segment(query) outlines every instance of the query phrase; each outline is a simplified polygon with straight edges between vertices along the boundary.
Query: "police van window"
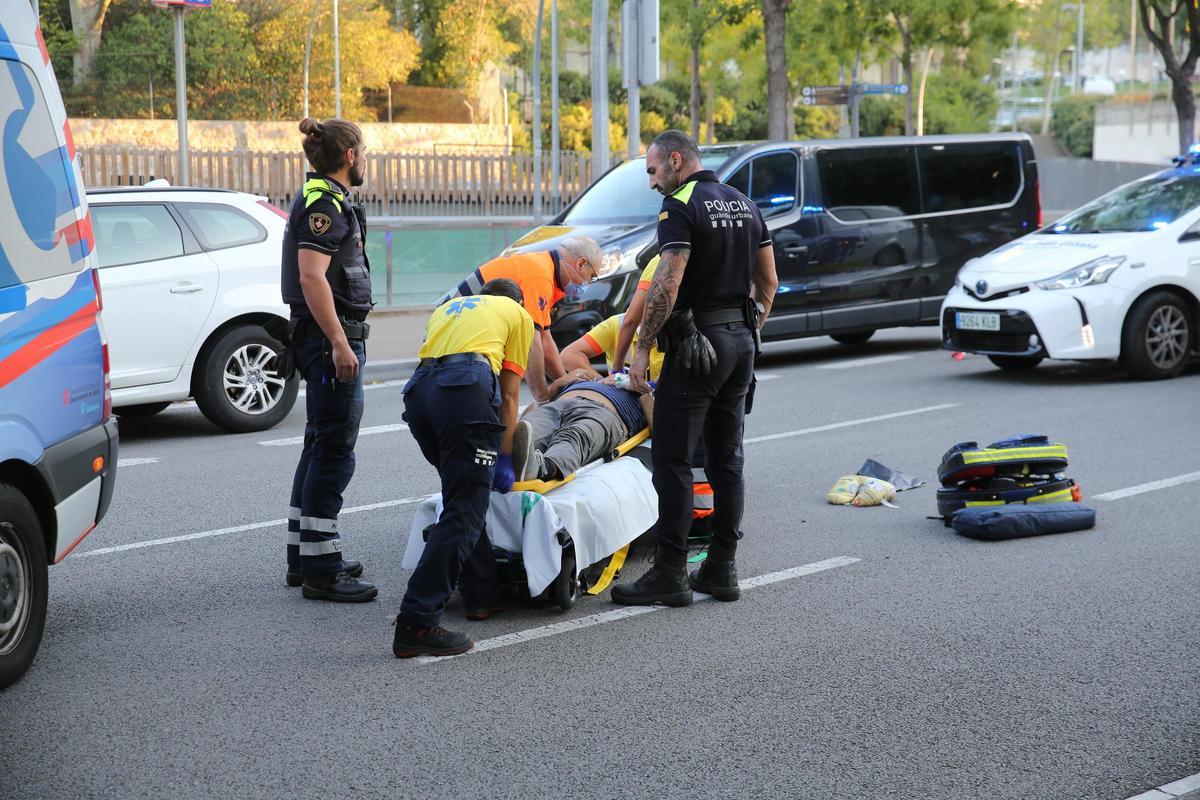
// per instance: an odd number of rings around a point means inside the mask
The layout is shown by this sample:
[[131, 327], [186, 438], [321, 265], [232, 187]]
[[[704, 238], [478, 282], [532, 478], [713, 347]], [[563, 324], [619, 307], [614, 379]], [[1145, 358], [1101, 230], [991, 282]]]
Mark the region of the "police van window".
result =
[[0, 289], [79, 272], [85, 264], [77, 248], [72, 248], [64, 229], [74, 224], [82, 200], [65, 156], [62, 126], [54, 124], [37, 76], [25, 64], [0, 58], [0, 106], [7, 121], [0, 133], [3, 156], [0, 160], [0, 247]]
[[238, 209], [214, 204], [187, 204], [175, 204], [205, 250], [216, 250], [261, 242], [267, 238], [267, 230], [248, 215]]
[[184, 255], [182, 232], [165, 206], [157, 204], [92, 205], [93, 227], [100, 267], [113, 267], [169, 258]]
[[770, 154], [758, 157], [751, 164], [750, 189], [748, 195], [756, 204], [765, 218], [789, 211], [796, 206], [798, 187], [798, 161], [795, 155], [790, 152]]
[[744, 195], [749, 196], [750, 188], [750, 177], [751, 163], [747, 162], [725, 181], [727, 184], [736, 189]]
[[1018, 145], [1014, 142], [926, 145], [918, 147], [919, 164], [924, 212], [928, 213], [943, 212], [1010, 204], [1014, 202], [1020, 189], [1021, 173]]
[[861, 208], [867, 218], [878, 219], [920, 214], [915, 154], [912, 147], [864, 147], [820, 150], [816, 157], [824, 204], [833, 216], [845, 219], [838, 210], [850, 207]]
[[591, 224], [613, 222], [644, 222], [657, 216], [664, 198], [650, 187], [644, 158], [639, 158], [625, 162], [611, 171], [590, 187], [578, 200], [564, 219], [564, 224]]

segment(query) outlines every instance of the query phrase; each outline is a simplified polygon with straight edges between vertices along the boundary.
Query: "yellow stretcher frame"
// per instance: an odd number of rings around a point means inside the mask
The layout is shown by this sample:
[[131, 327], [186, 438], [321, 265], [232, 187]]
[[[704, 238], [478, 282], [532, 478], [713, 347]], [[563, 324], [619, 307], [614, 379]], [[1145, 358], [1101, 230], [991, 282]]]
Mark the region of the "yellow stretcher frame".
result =
[[562, 479], [550, 481], [536, 480], [528, 480], [516, 482], [512, 485], [512, 491], [530, 491], [540, 494], [544, 494], [554, 489], [562, 486], [572, 481], [578, 476], [602, 464], [627, 454], [630, 451], [650, 438], [650, 428], [645, 428], [617, 447], [610, 455], [609, 459], [598, 459], [581, 467], [570, 475]]

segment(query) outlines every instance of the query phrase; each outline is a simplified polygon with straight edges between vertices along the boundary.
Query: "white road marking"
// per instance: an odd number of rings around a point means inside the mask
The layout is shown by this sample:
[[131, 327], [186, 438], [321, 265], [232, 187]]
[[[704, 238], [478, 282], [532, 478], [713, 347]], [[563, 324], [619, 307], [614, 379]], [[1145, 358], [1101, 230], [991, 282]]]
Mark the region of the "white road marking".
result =
[[892, 362], [911, 359], [913, 355], [906, 355], [894, 354], [860, 358], [817, 365], [815, 369], [828, 369], [837, 370], [871, 366]]
[[[364, 384], [363, 389], [365, 391], [402, 386], [407, 383], [407, 379], [401, 380], [391, 380], [374, 383]], [[298, 399], [306, 397], [306, 389], [301, 389], [298, 393]]]
[[[667, 606], [630, 606], [570, 620], [516, 632], [476, 642], [473, 649], [459, 656], [439, 657], [429, 656], [414, 658], [416, 664], [429, 664], [472, 655], [500, 648], [529, 642], [586, 628], [665, 610]], [[765, 585], [796, 578], [855, 563], [861, 559], [841, 556], [740, 581], [741, 588], [747, 591]], [[703, 602], [713, 599], [706, 595], [700, 594], [696, 602]]]
[[769, 373], [755, 373], [755, 377], [758, 382], [768, 381], [782, 378], [784, 376], [779, 373]]
[[744, 444], [754, 443], [788, 438], [822, 432], [874, 422], [883, 421], [958, 407], [959, 403], [951, 403], [931, 406], [842, 422], [809, 428], [748, 438], [744, 440]]
[[118, 459], [117, 464], [118, 468], [124, 468], [149, 464], [158, 463], [161, 461], [157, 458], [125, 458], [123, 459]]
[[[358, 435], [360, 437], [408, 430], [407, 424], [388, 424], [361, 428]], [[257, 442], [262, 446], [288, 446], [303, 444], [303, 436], [298, 436]]]
[[1183, 795], [1200, 788], [1200, 772], [1136, 795], [1127, 800], [1169, 800]]
[[1091, 496], [1093, 500], [1112, 501], [1141, 494], [1200, 480], [1200, 471], [1186, 474], [1134, 486], [1127, 488]]
[[[277, 519], [201, 532], [94, 549], [76, 553], [76, 557], [95, 556], [187, 541], [284, 525], [287, 519]], [[419, 503], [426, 499], [426, 496], [405, 498], [352, 507], [342, 509], [340, 514], [344, 515]]]

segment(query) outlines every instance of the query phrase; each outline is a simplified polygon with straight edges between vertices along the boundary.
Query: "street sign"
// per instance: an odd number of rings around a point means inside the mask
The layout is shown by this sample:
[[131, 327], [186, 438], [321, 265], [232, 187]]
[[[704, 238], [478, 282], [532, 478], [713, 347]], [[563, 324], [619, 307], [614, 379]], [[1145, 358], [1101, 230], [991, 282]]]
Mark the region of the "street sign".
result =
[[882, 94], [893, 94], [906, 95], [909, 91], [907, 84], [901, 83], [895, 84], [858, 84], [857, 86], [859, 93], [871, 95]]
[[844, 105], [848, 103], [852, 87], [844, 85], [819, 85], [817, 86], [806, 86], [801, 89], [800, 105], [811, 106]]

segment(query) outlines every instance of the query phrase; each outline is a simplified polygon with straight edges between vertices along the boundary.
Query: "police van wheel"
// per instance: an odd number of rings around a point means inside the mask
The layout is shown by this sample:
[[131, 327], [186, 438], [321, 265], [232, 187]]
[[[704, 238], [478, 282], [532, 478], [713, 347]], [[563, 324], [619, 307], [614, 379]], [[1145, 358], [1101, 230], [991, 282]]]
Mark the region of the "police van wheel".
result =
[[849, 333], [835, 334], [831, 334], [831, 338], [840, 344], [851, 345], [863, 344], [873, 337], [875, 330], [868, 330]]
[[202, 413], [217, 426], [234, 433], [263, 431], [275, 426], [290, 412], [295, 403], [299, 388], [299, 379], [297, 375], [285, 381], [274, 373], [273, 368], [280, 345], [259, 325], [241, 325], [226, 331], [207, 347], [196, 380], [195, 399]]
[[560, 572], [553, 584], [553, 599], [562, 611], [568, 611], [573, 607], [578, 597], [579, 583], [576, 574], [576, 560], [573, 550], [567, 550], [563, 552]]
[[0, 482], [0, 689], [12, 684], [24, 674], [34, 659], [43, 633], [47, 604], [48, 585], [46, 544], [36, 512], [22, 493], [12, 486]]

